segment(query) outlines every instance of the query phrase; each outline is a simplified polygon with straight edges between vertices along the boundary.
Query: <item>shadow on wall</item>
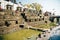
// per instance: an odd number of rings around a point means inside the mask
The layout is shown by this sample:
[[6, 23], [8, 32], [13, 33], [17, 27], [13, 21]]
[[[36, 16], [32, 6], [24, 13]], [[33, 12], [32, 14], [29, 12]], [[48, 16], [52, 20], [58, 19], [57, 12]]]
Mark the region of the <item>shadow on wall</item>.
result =
[[3, 36], [0, 36], [0, 40], [4, 40]]

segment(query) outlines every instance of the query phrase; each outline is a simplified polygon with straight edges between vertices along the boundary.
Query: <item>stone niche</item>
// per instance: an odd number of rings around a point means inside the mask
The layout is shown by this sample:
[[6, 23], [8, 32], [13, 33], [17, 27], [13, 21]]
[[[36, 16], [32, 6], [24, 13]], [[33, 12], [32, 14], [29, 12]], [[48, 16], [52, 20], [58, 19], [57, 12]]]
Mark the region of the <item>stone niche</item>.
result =
[[28, 11], [27, 7], [26, 9], [25, 7], [23, 10], [24, 13], [27, 13]]
[[7, 10], [12, 10], [12, 5], [7, 4], [6, 7]]
[[14, 22], [17, 24], [18, 24], [18, 21]]
[[37, 21], [37, 19], [34, 20]]
[[10, 21], [5, 21], [5, 26], [9, 27], [11, 25]]
[[24, 28], [24, 25], [22, 24], [18, 26], [21, 28]]
[[42, 10], [41, 11], [40, 9], [39, 14], [42, 14]]
[[21, 12], [22, 12], [22, 7], [17, 7], [17, 10]]

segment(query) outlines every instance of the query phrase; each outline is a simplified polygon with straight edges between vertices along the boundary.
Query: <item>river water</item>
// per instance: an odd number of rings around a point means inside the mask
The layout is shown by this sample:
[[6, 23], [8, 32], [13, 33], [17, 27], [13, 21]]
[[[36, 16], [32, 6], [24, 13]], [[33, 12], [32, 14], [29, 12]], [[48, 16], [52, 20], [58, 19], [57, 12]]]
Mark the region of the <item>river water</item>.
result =
[[60, 35], [55, 35], [51, 37], [50, 36], [49, 40], [60, 40]]
[[53, 28], [53, 30], [52, 30], [50, 35], [51, 35], [49, 39], [47, 40], [60, 40], [60, 26], [56, 26], [58, 27]]

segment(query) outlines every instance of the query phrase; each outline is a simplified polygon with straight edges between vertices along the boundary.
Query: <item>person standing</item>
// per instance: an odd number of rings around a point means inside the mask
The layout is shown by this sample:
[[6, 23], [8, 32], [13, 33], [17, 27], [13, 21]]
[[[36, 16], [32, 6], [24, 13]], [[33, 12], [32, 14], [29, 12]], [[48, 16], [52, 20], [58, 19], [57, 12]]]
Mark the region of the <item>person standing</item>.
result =
[[40, 33], [37, 38], [37, 40], [42, 40], [41, 35]]

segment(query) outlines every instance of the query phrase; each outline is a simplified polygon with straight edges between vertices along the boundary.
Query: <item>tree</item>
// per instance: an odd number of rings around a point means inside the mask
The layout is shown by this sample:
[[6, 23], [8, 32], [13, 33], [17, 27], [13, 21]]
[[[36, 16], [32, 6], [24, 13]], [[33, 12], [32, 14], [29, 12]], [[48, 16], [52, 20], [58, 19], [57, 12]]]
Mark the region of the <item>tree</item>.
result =
[[26, 5], [29, 9], [30, 7], [34, 9], [34, 7], [37, 11], [41, 10], [42, 6], [40, 4], [36, 3], [31, 3], [33, 4], [25, 4], [25, 7]]
[[42, 6], [40, 4], [36, 3], [32, 3], [32, 7], [34, 7], [37, 11], [41, 10]]

